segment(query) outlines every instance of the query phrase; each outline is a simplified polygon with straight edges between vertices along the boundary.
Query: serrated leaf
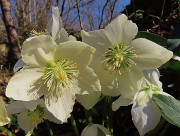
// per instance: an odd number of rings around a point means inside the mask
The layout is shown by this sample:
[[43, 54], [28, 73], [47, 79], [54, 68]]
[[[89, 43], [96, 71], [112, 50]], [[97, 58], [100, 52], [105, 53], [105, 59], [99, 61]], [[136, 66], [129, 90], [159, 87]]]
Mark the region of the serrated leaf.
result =
[[153, 94], [152, 100], [153, 100], [156, 105], [157, 103], [157, 105], [159, 108], [163, 117], [169, 122], [172, 124], [176, 125], [176, 126], [180, 127], [180, 101], [177, 100], [173, 97], [172, 96], [168, 96], [160, 94]]
[[158, 44], [164, 46], [167, 44], [167, 39], [163, 37], [159, 36], [155, 34], [144, 31], [139, 31], [135, 38], [145, 38]]

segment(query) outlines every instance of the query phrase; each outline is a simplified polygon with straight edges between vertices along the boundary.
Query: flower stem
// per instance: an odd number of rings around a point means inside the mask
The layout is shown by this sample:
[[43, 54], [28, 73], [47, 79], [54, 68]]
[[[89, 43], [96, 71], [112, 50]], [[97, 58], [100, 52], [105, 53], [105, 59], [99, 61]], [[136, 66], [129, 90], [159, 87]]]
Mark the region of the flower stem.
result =
[[53, 136], [53, 132], [50, 126], [48, 121], [46, 119], [45, 121], [46, 125], [48, 129], [49, 133], [50, 136]]
[[112, 98], [110, 97], [105, 97], [104, 102], [104, 111], [102, 125], [108, 129], [110, 131], [111, 135], [112, 136], [113, 136], [113, 123], [112, 108], [111, 109], [112, 102]]
[[75, 134], [75, 136], [80, 136], [79, 133], [78, 129], [77, 128], [76, 122], [73, 116], [73, 114], [71, 114], [70, 120]]
[[88, 125], [93, 123], [92, 116], [90, 112], [90, 110], [87, 110], [84, 108], [85, 115], [87, 124]]
[[17, 136], [14, 134], [10, 131], [4, 127], [2, 126], [0, 126], [0, 131], [4, 132], [6, 134], [9, 136]]

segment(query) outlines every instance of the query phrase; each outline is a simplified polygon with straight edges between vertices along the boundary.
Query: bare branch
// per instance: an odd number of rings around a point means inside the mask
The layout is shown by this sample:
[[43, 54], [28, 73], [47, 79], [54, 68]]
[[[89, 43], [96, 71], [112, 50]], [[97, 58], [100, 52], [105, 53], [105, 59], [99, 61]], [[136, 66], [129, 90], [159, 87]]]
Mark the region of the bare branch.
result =
[[101, 14], [99, 26], [99, 30], [100, 29], [103, 21], [104, 12], [105, 8], [107, 5], [109, 1], [110, 0], [106, 0], [106, 2], [103, 7]]
[[76, 0], [77, 9], [79, 21], [81, 30], [83, 30], [82, 18], [81, 17], [80, 11], [79, 4], [78, 0]]

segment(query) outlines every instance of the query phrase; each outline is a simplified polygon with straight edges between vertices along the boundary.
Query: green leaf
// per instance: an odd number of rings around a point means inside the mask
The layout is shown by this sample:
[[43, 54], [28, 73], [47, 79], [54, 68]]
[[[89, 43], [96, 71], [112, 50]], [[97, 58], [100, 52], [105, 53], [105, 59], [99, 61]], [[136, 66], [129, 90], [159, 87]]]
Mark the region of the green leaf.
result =
[[172, 69], [180, 73], [180, 61], [178, 60], [176, 60], [172, 58], [171, 60], [170, 60], [161, 67], [162, 68], [167, 68], [167, 67]]
[[163, 37], [159, 36], [155, 34], [150, 33], [145, 31], [139, 31], [135, 38], [145, 38], [158, 44], [164, 46], [167, 44], [167, 39]]
[[180, 127], [180, 101], [177, 100], [173, 97], [172, 96], [168, 96], [160, 94], [153, 94], [152, 100], [153, 100], [156, 105], [157, 103], [157, 105], [159, 108], [163, 117], [169, 122], [172, 124], [176, 125], [176, 126]]

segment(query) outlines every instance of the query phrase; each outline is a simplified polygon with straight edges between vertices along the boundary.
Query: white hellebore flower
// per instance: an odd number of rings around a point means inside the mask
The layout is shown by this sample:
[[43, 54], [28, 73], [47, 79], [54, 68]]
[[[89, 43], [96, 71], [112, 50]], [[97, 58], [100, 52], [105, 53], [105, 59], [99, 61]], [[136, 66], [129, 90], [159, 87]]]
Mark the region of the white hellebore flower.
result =
[[90, 125], [85, 127], [82, 132], [81, 135], [82, 136], [111, 136], [111, 135], [108, 129], [107, 129], [101, 125], [97, 124], [92, 124]]
[[5, 104], [1, 96], [0, 97], [0, 126], [3, 126], [9, 123], [10, 122], [10, 118], [8, 116], [5, 106]]
[[53, 114], [48, 111], [45, 106], [44, 101], [45, 100], [39, 99], [35, 100], [29, 101], [16, 101], [8, 105], [7, 110], [10, 115], [19, 113], [18, 118], [18, 124], [20, 128], [21, 128], [27, 133], [32, 130], [36, 127], [37, 127], [37, 125], [41, 123], [46, 119], [55, 123], [60, 124], [61, 124], [61, 121], [54, 117]]
[[153, 102], [151, 99], [153, 94], [155, 93], [159, 94], [168, 95], [170, 95], [162, 91], [162, 84], [159, 80], [159, 72], [156, 68], [155, 70], [144, 71], [144, 75], [145, 77], [143, 81], [143, 83], [140, 90], [135, 96], [135, 98], [133, 102], [131, 98], [125, 98], [122, 96], [121, 96], [114, 102], [113, 103], [112, 108], [114, 111], [118, 109], [121, 106], [126, 106], [132, 103], [133, 103], [132, 110], [131, 109], [132, 119], [134, 124], [138, 131], [141, 136], [145, 135], [146, 133], [155, 128], [160, 120], [161, 116], [161, 114], [158, 108]]
[[[52, 10], [52, 16], [49, 20], [46, 26], [47, 32], [48, 30], [47, 35], [51, 35], [53, 39], [54, 39], [57, 44], [59, 44], [63, 42], [70, 41], [76, 41], [76, 38], [75, 37], [71, 35], [69, 36], [65, 29], [63, 27], [62, 21], [60, 15], [58, 7], [54, 7], [53, 5]], [[26, 64], [26, 63], [21, 59], [23, 58], [19, 59], [16, 63], [14, 67], [14, 72], [16, 72], [21, 68], [27, 65]], [[34, 31], [35, 35], [32, 36], [36, 36], [36, 34], [37, 33], [37, 35], [41, 35], [43, 34], [38, 34], [36, 31]], [[29, 40], [34, 37], [31, 37], [26, 40]]]
[[100, 79], [101, 84], [102, 88], [102, 93], [105, 95], [116, 96], [121, 95], [129, 97], [129, 94], [131, 94], [132, 99], [138, 90], [139, 90], [142, 83], [143, 75], [142, 70], [153, 69], [159, 67], [166, 62], [172, 57], [173, 53], [170, 51], [155, 43], [144, 38], [140, 38], [134, 39], [138, 32], [138, 28], [135, 23], [127, 19], [126, 15], [123, 14], [119, 16], [103, 29], [88, 32], [82, 31], [81, 36], [82, 34], [82, 41], [90, 45], [96, 49], [91, 65], [91, 66]]
[[[92, 69], [88, 67], [95, 49], [84, 43], [76, 41], [70, 41], [64, 42], [58, 45], [54, 41], [51, 36], [41, 35], [25, 41], [22, 48], [22, 59], [28, 66], [24, 67], [13, 76], [9, 82], [6, 91], [6, 95], [16, 100], [20, 100], [25, 101], [35, 100], [39, 97], [44, 96], [46, 108], [57, 118], [62, 122], [66, 122], [67, 118], [69, 118], [72, 111], [75, 100], [75, 94], [88, 94], [92, 93], [101, 89], [99, 81]], [[85, 99], [79, 102], [86, 103]], [[93, 100], [89, 102], [94, 103]]]

